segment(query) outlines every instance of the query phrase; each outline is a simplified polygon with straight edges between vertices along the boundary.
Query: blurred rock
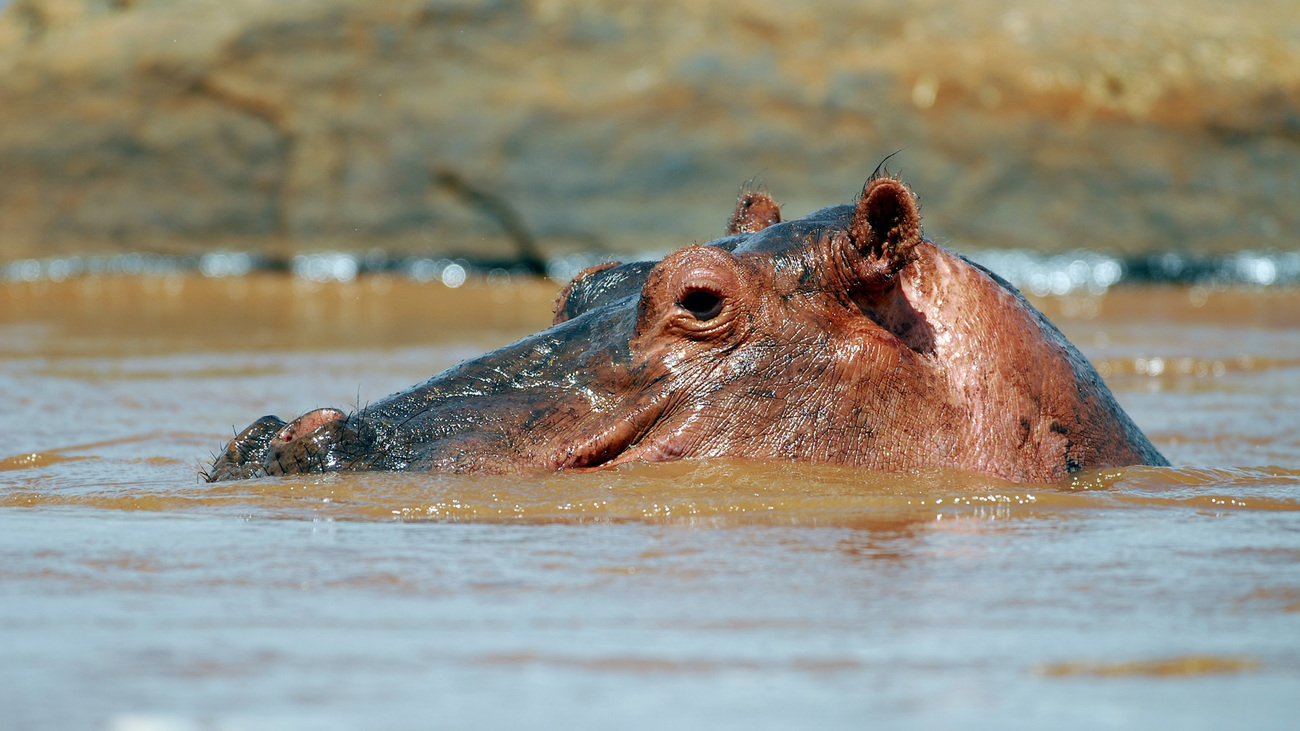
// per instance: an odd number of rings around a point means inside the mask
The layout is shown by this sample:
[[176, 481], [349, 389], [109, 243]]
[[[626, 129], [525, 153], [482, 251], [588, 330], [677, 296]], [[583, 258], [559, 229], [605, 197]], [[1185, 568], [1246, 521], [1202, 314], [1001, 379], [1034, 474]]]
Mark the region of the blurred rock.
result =
[[332, 249], [501, 254], [512, 246], [500, 223], [436, 183], [443, 170], [511, 203], [545, 252], [663, 249], [720, 235], [741, 182], [755, 175], [766, 182], [791, 217], [850, 198], [882, 157], [901, 149], [892, 162], [925, 200], [927, 234], [955, 246], [1215, 252], [1297, 246], [1300, 237], [1300, 5], [1291, 0], [1161, 0], [1149, 3], [974, 0], [966, 3], [829, 0], [796, 4], [778, 2], [425, 0], [371, 3], [334, 0], [13, 0], [0, 16], [0, 260], [122, 250], [191, 253], [215, 247], [273, 252]]

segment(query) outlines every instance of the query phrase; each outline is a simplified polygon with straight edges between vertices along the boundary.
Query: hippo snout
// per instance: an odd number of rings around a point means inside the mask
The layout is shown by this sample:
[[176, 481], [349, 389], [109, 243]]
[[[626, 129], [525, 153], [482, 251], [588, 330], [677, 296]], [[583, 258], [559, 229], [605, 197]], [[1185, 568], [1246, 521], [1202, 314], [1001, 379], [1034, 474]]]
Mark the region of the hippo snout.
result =
[[[271, 447], [282, 447], [305, 437], [309, 437], [320, 431], [331, 424], [344, 420], [347, 416], [337, 409], [327, 408], [321, 408], [307, 413], [280, 428], [270, 442]], [[275, 419], [275, 417], [263, 417], [268, 418]]]
[[322, 408], [304, 414], [281, 428], [270, 441], [263, 464], [266, 474], [287, 474], [320, 471], [320, 466], [327, 458], [333, 444], [339, 439], [339, 425], [346, 419], [346, 415], [337, 409]]
[[346, 414], [337, 409], [324, 408], [311, 411], [288, 423], [275, 416], [264, 416], [235, 436], [204, 477], [211, 482], [274, 475], [331, 471], [356, 467], [359, 460], [371, 453], [375, 440], [374, 432], [362, 422], [351, 423]]
[[265, 474], [263, 463], [271, 443], [287, 425], [281, 418], [271, 415], [260, 418], [238, 433], [215, 459], [211, 468], [201, 474], [207, 481], [212, 482], [253, 478]]

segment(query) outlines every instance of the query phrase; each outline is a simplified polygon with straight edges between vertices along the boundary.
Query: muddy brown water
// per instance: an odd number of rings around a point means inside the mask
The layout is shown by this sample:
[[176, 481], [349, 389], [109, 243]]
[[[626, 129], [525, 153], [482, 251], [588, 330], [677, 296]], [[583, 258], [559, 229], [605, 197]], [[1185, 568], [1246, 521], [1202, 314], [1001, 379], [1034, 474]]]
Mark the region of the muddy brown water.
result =
[[265, 413], [292, 415], [320, 405], [351, 407], [412, 385], [449, 365], [547, 325], [555, 287], [539, 283], [449, 288], [375, 276], [346, 283], [314, 284], [270, 274], [220, 280], [174, 275], [0, 283], [0, 631], [0, 726], [8, 728], [216, 729], [347, 728], [820, 728], [857, 727], [1186, 728], [1294, 728], [1300, 702], [1300, 291], [1118, 287], [1104, 294], [1037, 301], [1098, 366], [1128, 410], [1176, 466], [1086, 472], [1067, 484], [1023, 486], [957, 473], [883, 474], [829, 467], [721, 462], [634, 465], [598, 473], [520, 478], [401, 474], [344, 474], [206, 485], [196, 478], [202, 463], [233, 431]]

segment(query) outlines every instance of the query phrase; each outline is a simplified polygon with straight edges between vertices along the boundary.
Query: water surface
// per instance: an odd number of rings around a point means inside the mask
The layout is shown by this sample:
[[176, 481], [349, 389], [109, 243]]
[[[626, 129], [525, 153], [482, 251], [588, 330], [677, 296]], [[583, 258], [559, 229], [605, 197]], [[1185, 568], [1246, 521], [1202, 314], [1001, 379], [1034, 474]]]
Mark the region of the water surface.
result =
[[332, 475], [209, 485], [198, 480], [200, 466], [235, 429], [268, 412], [289, 416], [325, 404], [349, 409], [415, 383], [458, 361], [547, 325], [554, 286], [471, 282], [458, 289], [380, 276], [324, 284], [268, 274], [216, 280], [174, 273], [156, 277], [93, 277], [0, 284], [0, 545], [0, 726], [18, 728], [781, 728], [892, 727], [1151, 728], [1292, 727], [1300, 709], [1300, 294], [1293, 290], [1135, 287], [1036, 300], [1097, 365], [1127, 409], [1177, 467], [1094, 471], [1061, 485], [1024, 486], [950, 471], [892, 475], [840, 468], [722, 461], [629, 466], [604, 472], [531, 478], [394, 474]]

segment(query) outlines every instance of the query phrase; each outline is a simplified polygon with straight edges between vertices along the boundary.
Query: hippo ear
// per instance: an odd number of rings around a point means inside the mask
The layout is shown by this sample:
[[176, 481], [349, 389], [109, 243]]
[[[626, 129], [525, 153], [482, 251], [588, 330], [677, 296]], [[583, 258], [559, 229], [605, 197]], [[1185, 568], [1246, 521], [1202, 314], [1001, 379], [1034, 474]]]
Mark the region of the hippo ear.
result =
[[756, 233], [770, 226], [781, 222], [780, 205], [768, 194], [762, 190], [755, 191], [745, 187], [739, 194], [736, 206], [727, 226], [727, 233], [731, 235], [743, 233]]
[[919, 208], [915, 195], [901, 180], [883, 175], [868, 181], [856, 205], [848, 231], [849, 238], [859, 256], [853, 267], [864, 281], [887, 285], [899, 271], [912, 261], [914, 248], [921, 240], [921, 226]]

